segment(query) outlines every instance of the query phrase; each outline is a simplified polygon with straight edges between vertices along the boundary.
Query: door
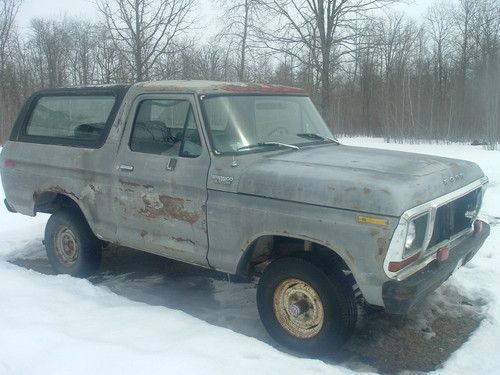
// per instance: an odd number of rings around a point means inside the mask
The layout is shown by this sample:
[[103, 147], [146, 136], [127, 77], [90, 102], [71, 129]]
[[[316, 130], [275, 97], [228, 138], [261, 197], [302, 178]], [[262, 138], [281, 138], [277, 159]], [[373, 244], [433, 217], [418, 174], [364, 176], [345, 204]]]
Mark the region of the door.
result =
[[119, 150], [116, 164], [115, 201], [113, 205], [118, 219], [117, 237], [122, 245], [140, 249], [196, 264], [207, 265], [208, 240], [207, 235], [206, 210], [207, 192], [206, 188], [210, 157], [199, 126], [200, 121], [197, 113], [193, 95], [166, 95], [148, 94], [139, 96], [133, 104]]

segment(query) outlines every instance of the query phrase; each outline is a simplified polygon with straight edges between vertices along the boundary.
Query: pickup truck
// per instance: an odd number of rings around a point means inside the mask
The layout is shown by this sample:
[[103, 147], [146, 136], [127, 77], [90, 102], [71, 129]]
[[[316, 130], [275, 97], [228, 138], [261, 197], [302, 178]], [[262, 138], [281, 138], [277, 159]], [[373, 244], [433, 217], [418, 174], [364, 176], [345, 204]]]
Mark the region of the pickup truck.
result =
[[6, 197], [5, 203], [9, 211], [31, 216], [40, 212], [52, 214], [46, 226], [44, 241], [49, 261], [57, 272], [84, 278], [98, 270], [103, 248], [112, 243], [231, 274], [258, 279], [257, 304], [263, 325], [278, 343], [293, 350], [314, 354], [334, 351], [346, 341], [355, 328], [360, 302], [384, 308], [388, 313], [405, 314], [475, 255], [489, 234], [489, 225], [477, 218], [488, 179], [477, 165], [471, 162], [424, 155], [341, 145], [333, 136], [304, 90], [280, 85], [194, 81], [167, 81], [54, 89], [37, 92], [27, 100], [1, 153], [1, 175]]

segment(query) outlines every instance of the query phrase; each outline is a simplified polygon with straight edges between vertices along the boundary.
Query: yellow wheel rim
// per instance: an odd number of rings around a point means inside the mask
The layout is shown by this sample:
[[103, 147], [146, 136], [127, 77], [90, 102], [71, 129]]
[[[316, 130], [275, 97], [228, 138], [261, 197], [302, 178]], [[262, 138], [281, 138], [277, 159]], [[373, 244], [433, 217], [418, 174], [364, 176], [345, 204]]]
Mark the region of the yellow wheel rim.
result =
[[321, 331], [324, 323], [324, 311], [323, 304], [319, 295], [308, 283], [298, 279], [288, 279], [281, 282], [276, 289], [274, 293], [273, 304], [275, 316], [280, 324], [287, 332], [296, 337], [304, 339], [313, 337]]

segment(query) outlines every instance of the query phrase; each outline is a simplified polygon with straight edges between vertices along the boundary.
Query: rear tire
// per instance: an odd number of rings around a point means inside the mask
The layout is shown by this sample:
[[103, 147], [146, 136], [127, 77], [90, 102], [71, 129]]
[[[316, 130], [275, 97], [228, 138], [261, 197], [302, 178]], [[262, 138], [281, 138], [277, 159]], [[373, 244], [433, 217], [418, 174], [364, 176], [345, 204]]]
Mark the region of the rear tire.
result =
[[86, 277], [95, 273], [98, 269], [100, 265], [102, 250], [102, 244], [100, 240], [95, 237], [82, 213], [66, 210], [62, 210], [54, 213], [48, 220], [45, 231], [45, 245], [47, 254], [49, 261], [56, 272], [62, 274], [66, 274], [77, 277]]
[[337, 268], [325, 270], [306, 259], [290, 257], [279, 259], [271, 263], [264, 271], [257, 288], [257, 304], [262, 323], [270, 335], [280, 344], [290, 349], [312, 355], [321, 355], [338, 351], [354, 330], [357, 319], [357, 303], [351, 286], [346, 276]]

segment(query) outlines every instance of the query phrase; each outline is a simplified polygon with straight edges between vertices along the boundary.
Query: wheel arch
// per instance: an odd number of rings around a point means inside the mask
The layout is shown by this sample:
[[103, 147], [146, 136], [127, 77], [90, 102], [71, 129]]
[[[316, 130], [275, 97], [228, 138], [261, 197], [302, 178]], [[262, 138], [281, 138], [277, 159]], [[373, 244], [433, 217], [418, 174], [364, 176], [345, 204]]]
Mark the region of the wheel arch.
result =
[[89, 220], [90, 214], [82, 206], [78, 199], [71, 193], [60, 191], [55, 191], [48, 189], [50, 190], [44, 190], [38, 191], [33, 195], [34, 203], [34, 212], [35, 214], [39, 212], [43, 213], [52, 214], [59, 210], [64, 209], [70, 210], [74, 212], [78, 212], [85, 220], [87, 224], [94, 234], [96, 236], [96, 232], [91, 224], [93, 220]]
[[[253, 265], [275, 259], [292, 254], [306, 253], [310, 252], [317, 255], [321, 258], [328, 258], [342, 269], [352, 273], [355, 279], [355, 268], [354, 259], [348, 250], [337, 247], [330, 243], [319, 240], [308, 236], [286, 233], [262, 233], [247, 241], [246, 246], [241, 250], [242, 254], [238, 263], [237, 270], [237, 275], [251, 275]], [[283, 252], [281, 248], [291, 244], [294, 246]], [[280, 245], [276, 249], [277, 242]]]

